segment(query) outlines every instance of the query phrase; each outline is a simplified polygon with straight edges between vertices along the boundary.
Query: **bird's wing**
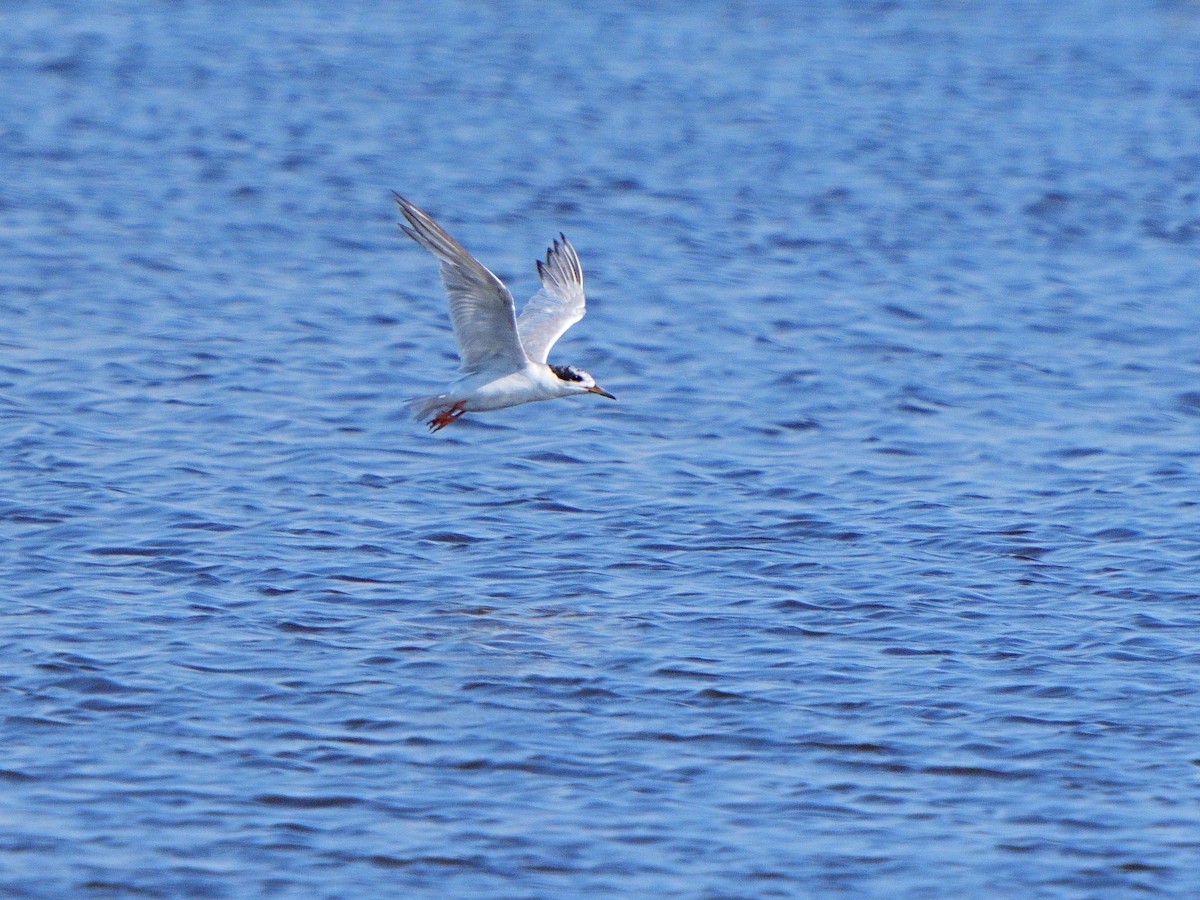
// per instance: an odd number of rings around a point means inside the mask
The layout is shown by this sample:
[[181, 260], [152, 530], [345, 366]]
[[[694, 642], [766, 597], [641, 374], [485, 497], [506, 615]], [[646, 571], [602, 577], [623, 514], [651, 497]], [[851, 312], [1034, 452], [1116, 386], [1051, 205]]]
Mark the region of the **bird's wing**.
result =
[[547, 252], [545, 262], [537, 261], [537, 268], [543, 287], [529, 300], [517, 321], [517, 328], [524, 351], [530, 360], [546, 364], [549, 351], [564, 333], [584, 316], [586, 304], [583, 283], [583, 273], [577, 253], [566, 237], [560, 233], [560, 240], [555, 240]]
[[489, 369], [516, 371], [526, 364], [526, 356], [517, 332], [514, 302], [511, 293], [498, 277], [480, 263], [432, 218], [399, 194], [394, 196], [408, 225], [399, 226], [411, 238], [432, 253], [440, 261], [440, 272], [449, 300], [451, 319], [459, 350], [462, 371], [468, 373]]

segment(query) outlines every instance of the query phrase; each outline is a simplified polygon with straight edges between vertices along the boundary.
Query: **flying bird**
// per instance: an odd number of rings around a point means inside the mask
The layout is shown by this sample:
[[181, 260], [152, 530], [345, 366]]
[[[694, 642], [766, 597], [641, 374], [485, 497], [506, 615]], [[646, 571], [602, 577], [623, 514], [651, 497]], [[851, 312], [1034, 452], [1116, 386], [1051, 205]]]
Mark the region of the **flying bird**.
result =
[[400, 229], [439, 260], [463, 374], [440, 394], [409, 401], [415, 419], [428, 420], [430, 431], [437, 431], [469, 412], [489, 411], [532, 402], [590, 393], [616, 400], [612, 394], [600, 387], [589, 373], [571, 365], [547, 365], [548, 352], [563, 334], [584, 316], [586, 306], [582, 270], [576, 250], [562, 233], [536, 265], [542, 288], [529, 300], [518, 318], [510, 290], [426, 213], [399, 194], [393, 194], [408, 225], [400, 222]]

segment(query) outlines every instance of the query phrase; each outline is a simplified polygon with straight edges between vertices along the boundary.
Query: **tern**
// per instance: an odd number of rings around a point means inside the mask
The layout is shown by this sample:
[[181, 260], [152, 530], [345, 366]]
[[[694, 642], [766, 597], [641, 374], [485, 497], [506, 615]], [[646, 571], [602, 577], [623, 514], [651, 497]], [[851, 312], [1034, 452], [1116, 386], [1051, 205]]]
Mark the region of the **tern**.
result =
[[398, 223], [403, 232], [435, 256], [440, 264], [440, 273], [449, 301], [450, 313], [463, 373], [442, 394], [414, 399], [409, 404], [416, 419], [427, 420], [430, 431], [437, 431], [469, 412], [489, 411], [527, 403], [591, 393], [616, 400], [612, 394], [600, 387], [589, 373], [571, 365], [547, 365], [548, 352], [563, 334], [584, 316], [586, 304], [581, 264], [574, 247], [561, 232], [546, 253], [545, 261], [537, 260], [537, 270], [542, 286], [517, 318], [512, 294], [502, 281], [445, 231], [433, 218], [399, 194], [393, 194], [408, 225]]

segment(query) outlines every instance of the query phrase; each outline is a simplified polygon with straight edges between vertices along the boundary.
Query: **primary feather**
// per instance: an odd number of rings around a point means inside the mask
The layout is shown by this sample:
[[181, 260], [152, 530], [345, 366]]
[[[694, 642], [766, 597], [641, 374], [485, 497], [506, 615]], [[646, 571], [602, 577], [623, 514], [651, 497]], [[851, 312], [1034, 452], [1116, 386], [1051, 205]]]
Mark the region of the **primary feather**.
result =
[[538, 261], [537, 270], [543, 286], [528, 302], [517, 321], [517, 329], [525, 354], [534, 362], [546, 363], [549, 351], [562, 335], [584, 316], [586, 304], [582, 269], [576, 250], [562, 233], [547, 252], [545, 262]]
[[439, 260], [441, 276], [449, 298], [450, 313], [464, 373], [472, 373], [487, 369], [507, 369], [514, 372], [526, 363], [526, 357], [517, 331], [514, 301], [508, 288], [429, 216], [397, 193], [395, 197], [408, 224], [399, 226], [408, 236], [431, 252]]

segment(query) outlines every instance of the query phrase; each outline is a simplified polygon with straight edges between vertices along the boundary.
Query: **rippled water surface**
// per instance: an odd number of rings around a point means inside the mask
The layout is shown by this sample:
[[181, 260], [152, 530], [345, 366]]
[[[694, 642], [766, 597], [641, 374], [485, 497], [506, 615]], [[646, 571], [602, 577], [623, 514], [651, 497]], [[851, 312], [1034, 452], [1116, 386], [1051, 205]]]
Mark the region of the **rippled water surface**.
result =
[[[0, 782], [0, 892], [7, 896], [927, 896], [1187, 895], [1200, 883], [1200, 198], [1200, 6], [1182, 2], [1032, 4], [776, 3], [370, 6], [28, 3], [6, 5], [0, 35], [0, 466]], [[621, 402], [586, 397], [473, 416], [433, 436], [405, 418], [401, 400], [447, 383], [456, 360], [434, 261], [397, 231], [390, 188], [428, 208], [525, 298], [536, 284], [533, 262], [561, 229], [581, 250], [592, 307], [552, 357], [590, 370]]]

